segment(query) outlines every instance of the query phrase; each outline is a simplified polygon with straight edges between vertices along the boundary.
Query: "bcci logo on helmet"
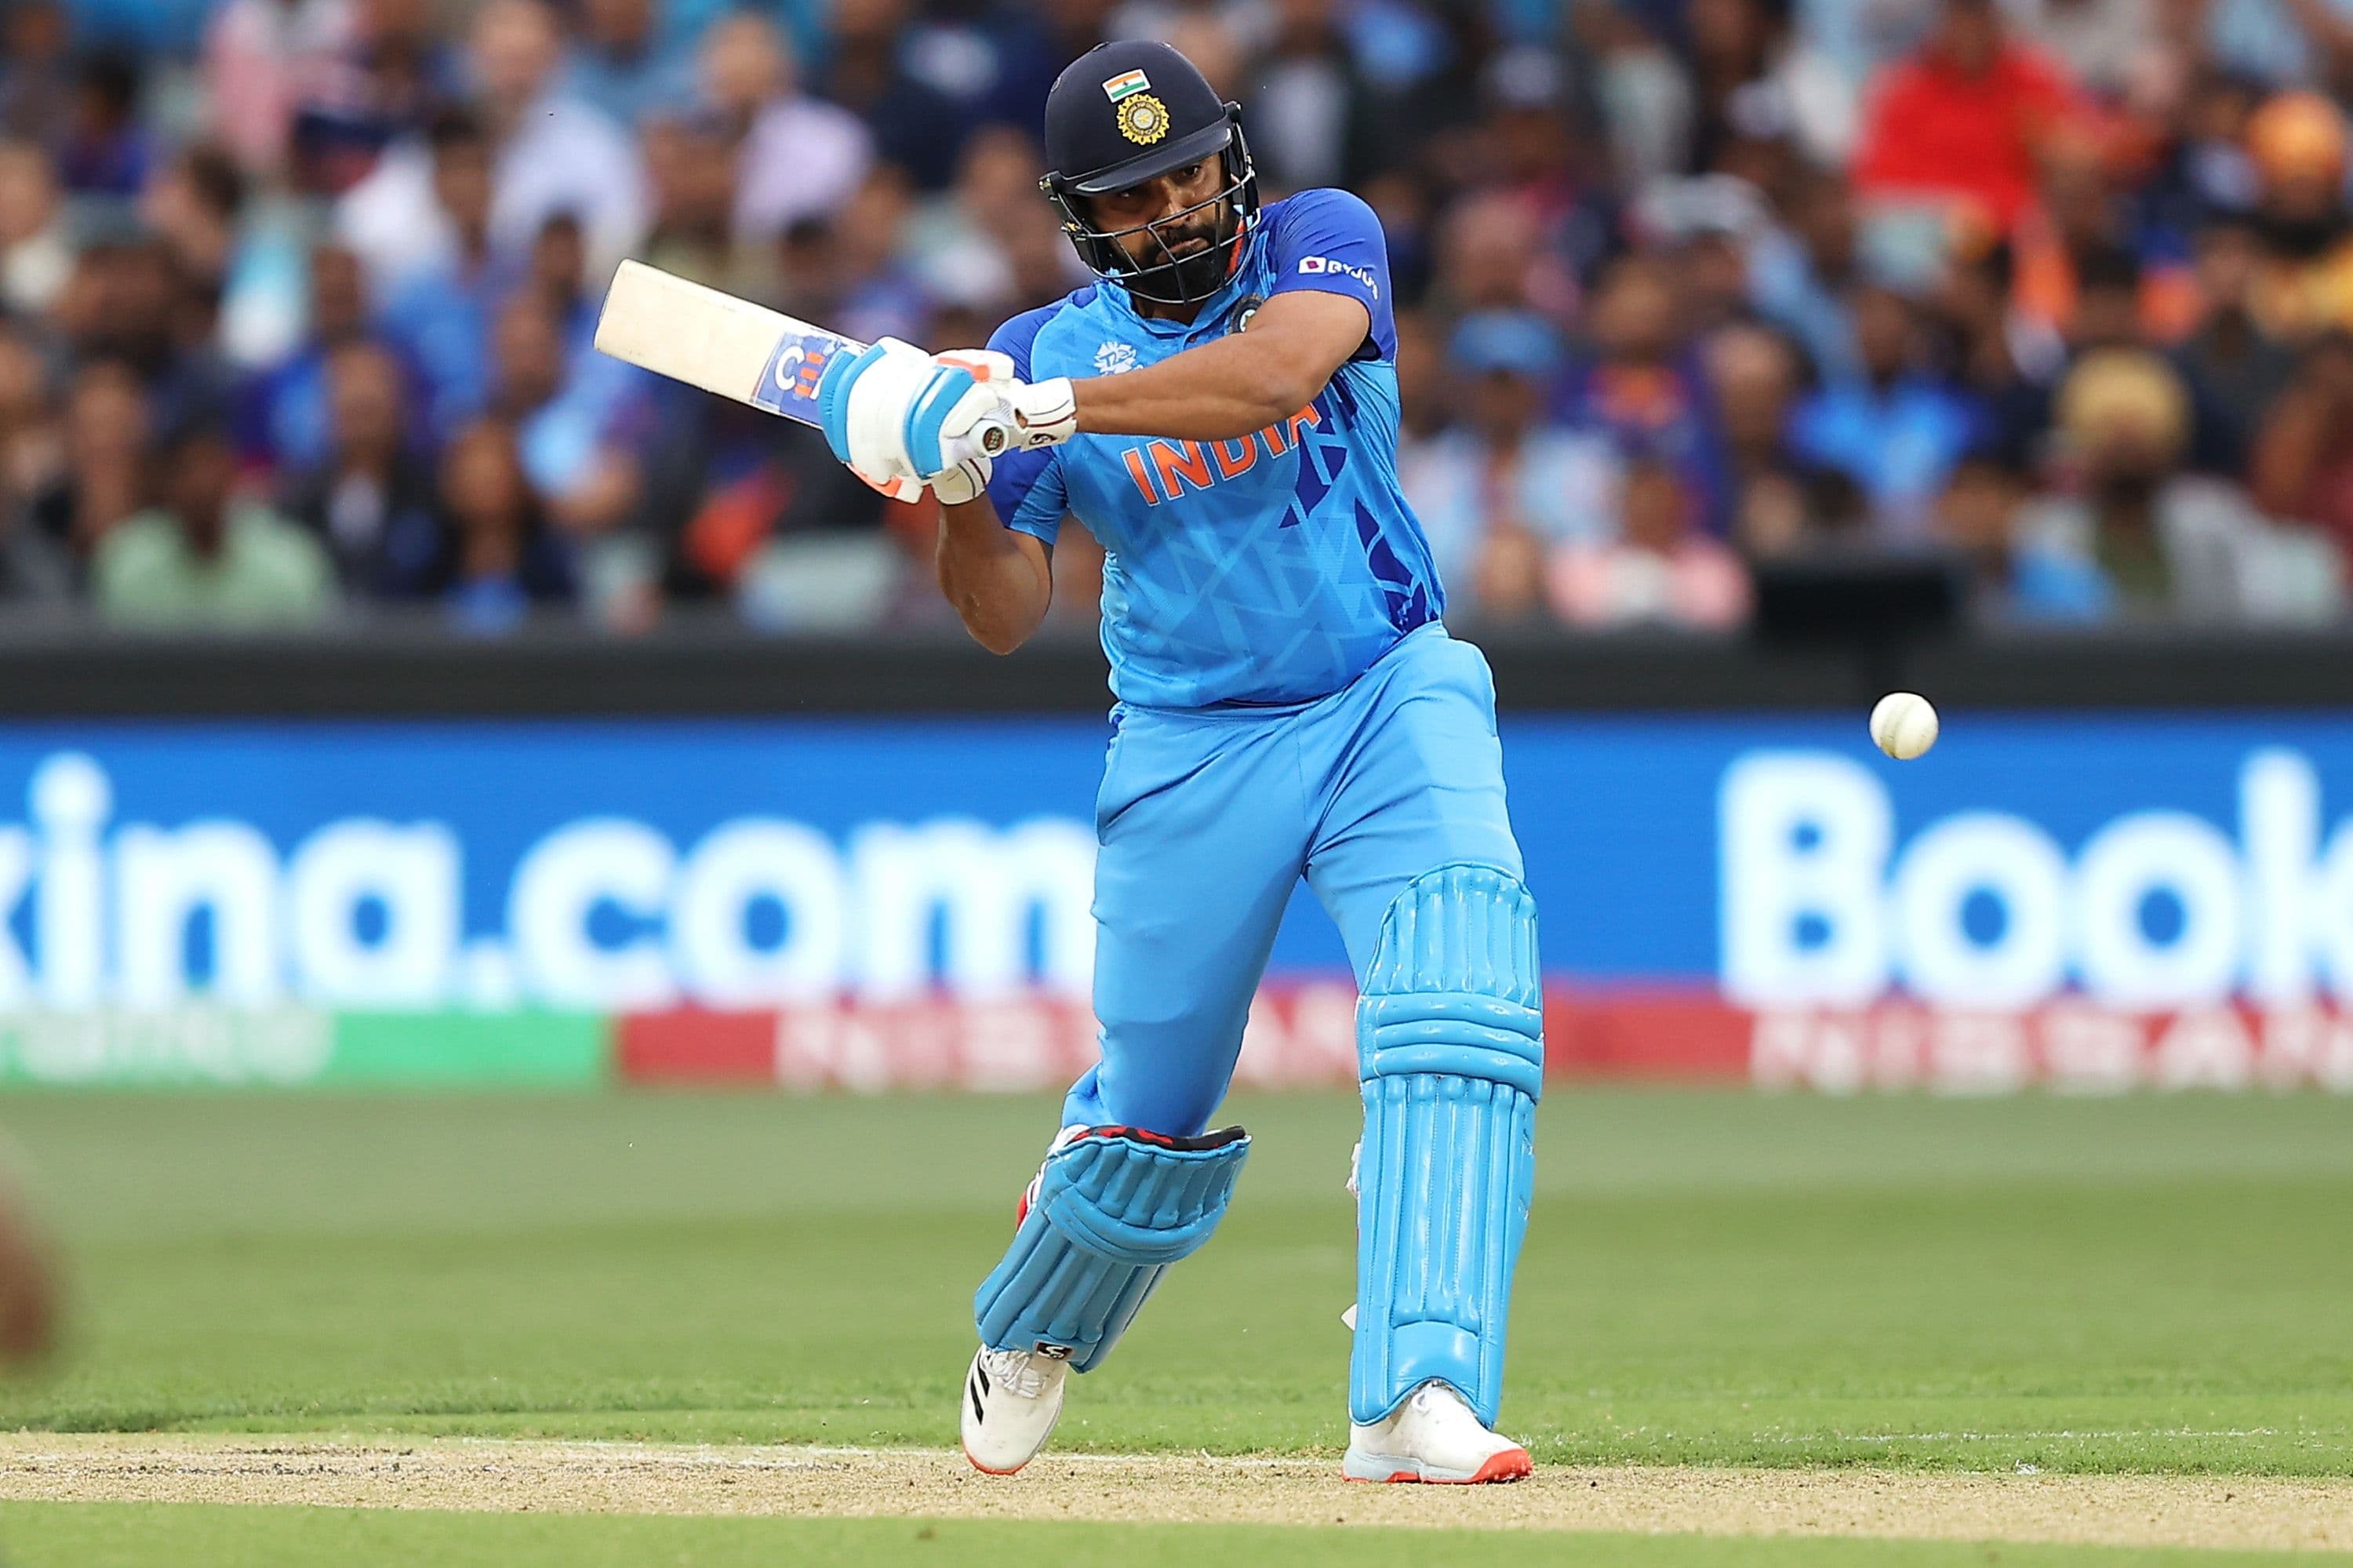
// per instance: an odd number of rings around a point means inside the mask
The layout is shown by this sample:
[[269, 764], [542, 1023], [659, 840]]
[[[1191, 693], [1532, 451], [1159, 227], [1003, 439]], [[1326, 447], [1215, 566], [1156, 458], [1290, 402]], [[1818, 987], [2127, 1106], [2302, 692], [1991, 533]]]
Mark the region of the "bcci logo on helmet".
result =
[[1166, 108], [1158, 98], [1148, 93], [1141, 93], [1124, 100], [1118, 105], [1117, 115], [1120, 131], [1130, 141], [1145, 145], [1155, 144], [1168, 134], [1169, 120]]
[[1152, 84], [1142, 69], [1133, 69], [1105, 80], [1102, 87], [1115, 108], [1117, 123], [1123, 135], [1132, 142], [1149, 146], [1163, 141], [1169, 133], [1170, 119], [1166, 103], [1148, 90]]

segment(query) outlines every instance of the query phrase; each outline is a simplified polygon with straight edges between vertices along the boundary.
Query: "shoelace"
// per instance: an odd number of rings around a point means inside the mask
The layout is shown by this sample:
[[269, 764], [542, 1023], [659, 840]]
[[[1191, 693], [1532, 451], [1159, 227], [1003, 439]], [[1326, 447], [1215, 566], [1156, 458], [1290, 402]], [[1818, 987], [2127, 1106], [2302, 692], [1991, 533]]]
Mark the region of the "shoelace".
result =
[[1047, 1379], [1039, 1363], [1040, 1359], [1032, 1353], [1015, 1351], [990, 1351], [983, 1353], [983, 1364], [992, 1381], [1021, 1398], [1036, 1398], [1043, 1393]]

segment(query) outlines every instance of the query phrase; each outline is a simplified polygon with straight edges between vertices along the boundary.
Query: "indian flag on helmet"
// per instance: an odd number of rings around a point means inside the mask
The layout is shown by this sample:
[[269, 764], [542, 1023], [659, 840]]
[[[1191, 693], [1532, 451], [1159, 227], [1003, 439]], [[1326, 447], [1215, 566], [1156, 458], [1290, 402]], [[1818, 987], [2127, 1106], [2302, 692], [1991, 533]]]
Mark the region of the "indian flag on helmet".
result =
[[1151, 84], [1143, 69], [1134, 69], [1103, 82], [1103, 90], [1110, 100], [1115, 103], [1134, 93], [1146, 90]]

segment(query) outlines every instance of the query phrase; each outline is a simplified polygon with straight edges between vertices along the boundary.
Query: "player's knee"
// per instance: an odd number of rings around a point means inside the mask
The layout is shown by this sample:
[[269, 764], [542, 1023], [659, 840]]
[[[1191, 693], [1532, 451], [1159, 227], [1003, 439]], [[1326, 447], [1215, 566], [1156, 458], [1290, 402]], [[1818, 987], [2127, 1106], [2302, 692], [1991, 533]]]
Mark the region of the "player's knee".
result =
[[1426, 873], [1401, 890], [1387, 911], [1361, 992], [1358, 1035], [1360, 1075], [1366, 1080], [1419, 1074], [1467, 1077], [1505, 1085], [1535, 1098], [1540, 1094], [1543, 1061], [1542, 996], [1534, 902], [1523, 882], [1509, 873], [1487, 865], [1456, 863]]

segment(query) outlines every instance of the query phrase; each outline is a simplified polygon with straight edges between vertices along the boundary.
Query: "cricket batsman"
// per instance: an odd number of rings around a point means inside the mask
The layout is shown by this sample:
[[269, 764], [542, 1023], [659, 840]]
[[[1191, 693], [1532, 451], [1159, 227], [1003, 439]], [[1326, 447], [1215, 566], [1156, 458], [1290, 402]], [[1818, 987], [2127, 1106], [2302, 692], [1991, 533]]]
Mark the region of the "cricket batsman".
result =
[[1069, 1374], [1102, 1364], [1166, 1269], [1203, 1245], [1225, 1213], [1250, 1140], [1240, 1128], [1208, 1129], [1235, 1067], [1248, 1009], [1293, 887], [1303, 875], [1341, 930], [1360, 988], [1356, 1041], [1365, 1118], [1356, 1176], [1359, 1251], [1345, 1475], [1362, 1481], [1496, 1482], [1528, 1474], [1528, 1452], [1496, 1432], [1510, 1290], [1529, 1209], [1543, 1049], [1535, 910], [1507, 815], [1489, 667], [1440, 625], [1443, 592], [1397, 474], [1397, 343], [1384, 239], [1372, 210], [1348, 192], [1314, 188], [1261, 208], [1239, 109], [1166, 44], [1099, 46], [1061, 72], [1046, 107], [1047, 196], [1097, 282], [1003, 324], [986, 349], [931, 355], [891, 340], [828, 365], [818, 400], [832, 450], [876, 486], [943, 503], [938, 577], [970, 633], [998, 653], [1018, 647], [1048, 613], [1050, 550], [1065, 513], [1078, 516], [1105, 548], [1102, 627], [1117, 705], [1097, 814], [1095, 1004], [1102, 1059], [1074, 1085], [1007, 1255], [974, 1298], [980, 1344], [964, 1387], [962, 1443], [980, 1470], [1010, 1475], [1041, 1450], [1060, 1414]]

